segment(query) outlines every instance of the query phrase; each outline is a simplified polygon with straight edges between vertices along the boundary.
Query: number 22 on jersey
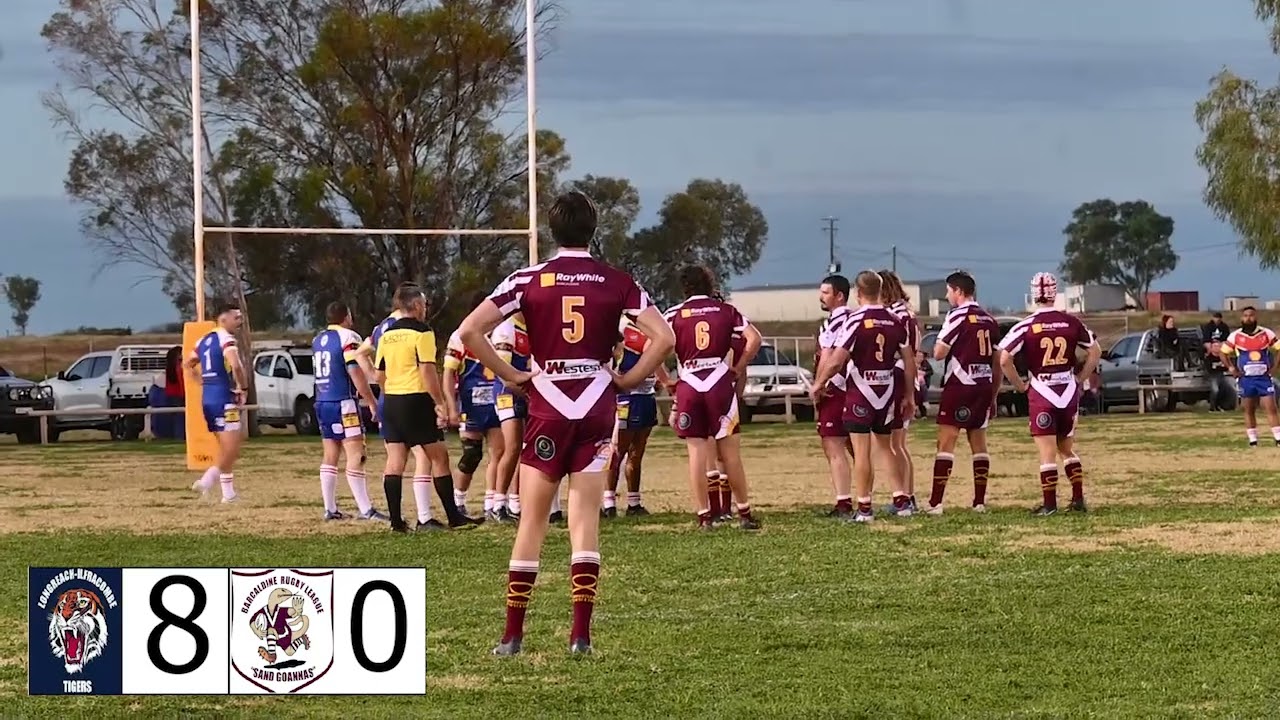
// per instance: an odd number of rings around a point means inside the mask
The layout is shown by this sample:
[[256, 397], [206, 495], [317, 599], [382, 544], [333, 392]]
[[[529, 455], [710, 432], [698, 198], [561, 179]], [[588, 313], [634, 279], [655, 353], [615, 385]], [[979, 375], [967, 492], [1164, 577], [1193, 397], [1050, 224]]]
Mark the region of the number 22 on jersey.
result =
[[1066, 338], [1059, 336], [1057, 337], [1043, 337], [1040, 341], [1040, 347], [1043, 352], [1042, 363], [1042, 367], [1050, 367], [1068, 364], [1067, 355], [1067, 350], [1068, 344]]

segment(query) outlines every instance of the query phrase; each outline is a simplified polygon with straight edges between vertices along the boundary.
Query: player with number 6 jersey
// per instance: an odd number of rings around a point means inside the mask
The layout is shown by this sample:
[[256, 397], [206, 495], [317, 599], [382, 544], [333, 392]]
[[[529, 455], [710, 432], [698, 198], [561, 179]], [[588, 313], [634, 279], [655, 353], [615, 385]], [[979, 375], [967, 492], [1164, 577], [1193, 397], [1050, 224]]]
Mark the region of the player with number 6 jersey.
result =
[[[739, 524], [745, 530], [756, 530], [761, 526], [751, 513], [747, 481], [741, 459], [738, 432], [740, 417], [735, 383], [761, 344], [760, 334], [733, 305], [713, 297], [714, 277], [706, 267], [688, 265], [680, 271], [679, 282], [688, 299], [667, 310], [665, 317], [674, 332], [678, 375], [675, 397], [677, 409], [676, 435], [686, 441], [689, 454], [690, 485], [699, 526], [709, 530], [717, 514], [707, 488], [707, 479], [718, 479], [720, 473], [713, 469], [717, 454], [722, 455], [733, 497], [737, 497]], [[735, 341], [741, 337], [746, 341], [740, 358], [733, 352]]]
[[215, 462], [191, 488], [205, 497], [216, 481], [221, 485], [223, 503], [233, 503], [239, 498], [234, 488], [234, 465], [239, 456], [243, 438], [241, 412], [245, 399], [246, 375], [242, 365], [234, 335], [243, 324], [243, 314], [236, 305], [224, 305], [217, 314], [217, 327], [199, 340], [186, 364], [190, 381], [201, 386], [201, 403], [208, 430], [217, 438], [218, 450]]
[[[508, 387], [528, 389], [529, 404], [521, 471], [521, 492], [524, 508], [512, 553], [507, 586], [507, 624], [494, 655], [514, 655], [521, 650], [525, 614], [537, 575], [540, 551], [547, 529], [552, 499], [566, 474], [569, 480], [568, 518], [572, 551], [569, 573], [573, 611], [569, 651], [576, 653], [591, 653], [590, 621], [598, 588], [600, 508], [616, 422], [616, 392], [632, 390], [652, 374], [674, 345], [670, 330], [643, 290], [628, 273], [597, 260], [587, 251], [597, 230], [598, 212], [592, 200], [576, 190], [557, 197], [549, 213], [550, 232], [560, 249], [555, 258], [511, 274], [464, 320], [459, 330], [463, 341]], [[520, 371], [505, 361], [486, 338], [502, 321], [519, 313], [527, 322], [531, 360], [529, 373]], [[632, 318], [651, 341], [634, 367], [621, 377], [609, 368], [620, 319]]]
[[[1036, 443], [1040, 458], [1040, 479], [1044, 502], [1031, 512], [1045, 517], [1057, 513], [1058, 458], [1062, 457], [1065, 472], [1072, 487], [1071, 511], [1085, 512], [1082, 465], [1074, 449], [1074, 435], [1078, 414], [1078, 403], [1084, 378], [1088, 378], [1097, 366], [1101, 352], [1092, 334], [1081, 320], [1054, 307], [1057, 294], [1057, 278], [1051, 274], [1042, 272], [1035, 275], [1030, 284], [1031, 296], [1038, 309], [1014, 325], [999, 344], [1001, 374], [1009, 378], [1019, 392], [1027, 392], [1031, 434]], [[1024, 381], [1017, 372], [1015, 360], [1020, 354], [1025, 361], [1029, 377]], [[1081, 368], [1077, 360], [1077, 351], [1087, 349], [1087, 357]], [[992, 379], [998, 386], [1003, 377], [998, 375]]]
[[353, 321], [348, 305], [333, 301], [326, 309], [327, 328], [313, 339], [312, 348], [313, 353], [315, 413], [322, 440], [323, 454], [320, 470], [320, 478], [325, 520], [340, 520], [346, 517], [338, 508], [336, 503], [337, 465], [340, 454], [346, 453], [345, 475], [357, 506], [360, 518], [366, 520], [389, 520], [386, 516], [374, 509], [368, 496], [365, 470], [366, 452], [362, 420], [358, 401], [362, 398], [370, 408], [377, 406], [367, 378], [355, 355], [363, 339], [352, 329]]
[[955, 447], [961, 430], [965, 430], [972, 455], [974, 493], [971, 508], [977, 512], [985, 512], [985, 498], [990, 469], [986, 429], [995, 409], [999, 385], [993, 382], [995, 341], [998, 335], [998, 325], [993, 317], [976, 303], [976, 281], [968, 272], [955, 271], [947, 279], [947, 299], [952, 306], [936, 339], [933, 352], [935, 358], [944, 362], [942, 390], [937, 417], [938, 429], [932, 488], [927, 512], [936, 516], [942, 513], [945, 490], [953, 469]]

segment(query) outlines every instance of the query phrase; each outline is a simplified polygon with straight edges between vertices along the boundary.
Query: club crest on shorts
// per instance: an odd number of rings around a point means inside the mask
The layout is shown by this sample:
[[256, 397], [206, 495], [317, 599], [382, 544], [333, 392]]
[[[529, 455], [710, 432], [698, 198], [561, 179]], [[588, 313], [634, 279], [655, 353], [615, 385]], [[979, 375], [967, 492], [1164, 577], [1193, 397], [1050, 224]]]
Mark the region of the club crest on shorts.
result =
[[1036, 418], [1036, 424], [1039, 429], [1048, 429], [1052, 424], [1053, 420], [1051, 415], [1046, 412], [1040, 412]]
[[954, 412], [955, 420], [962, 422], [967, 421], [971, 415], [971, 411], [965, 406], [960, 406]]
[[677, 422], [678, 429], [683, 430], [687, 430], [691, 425], [691, 417], [686, 413], [681, 412], [678, 417]]
[[556, 446], [553, 440], [549, 437], [545, 435], [538, 435], [534, 441], [534, 451], [536, 456], [543, 461], [549, 461], [554, 458], [556, 451]]
[[864, 418], [870, 416], [870, 410], [867, 406], [859, 404], [854, 406], [852, 411], [854, 416], [860, 418]]
[[266, 693], [295, 693], [310, 685], [325, 675], [334, 665], [334, 608], [333, 571], [309, 571], [284, 569], [232, 570], [232, 595], [231, 664], [234, 671], [247, 682]]

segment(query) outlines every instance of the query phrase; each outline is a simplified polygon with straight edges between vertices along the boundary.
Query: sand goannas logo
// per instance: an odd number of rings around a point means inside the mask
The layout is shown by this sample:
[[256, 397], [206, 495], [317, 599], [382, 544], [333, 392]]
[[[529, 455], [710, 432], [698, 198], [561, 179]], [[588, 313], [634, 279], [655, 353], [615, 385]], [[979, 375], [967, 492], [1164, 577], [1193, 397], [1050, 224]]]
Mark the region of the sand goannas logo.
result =
[[310, 572], [301, 570], [276, 569], [261, 571], [232, 571], [233, 600], [236, 604], [232, 627], [231, 658], [233, 669], [250, 683], [268, 693], [290, 693], [299, 691], [319, 679], [332, 667], [334, 658], [333, 571]]

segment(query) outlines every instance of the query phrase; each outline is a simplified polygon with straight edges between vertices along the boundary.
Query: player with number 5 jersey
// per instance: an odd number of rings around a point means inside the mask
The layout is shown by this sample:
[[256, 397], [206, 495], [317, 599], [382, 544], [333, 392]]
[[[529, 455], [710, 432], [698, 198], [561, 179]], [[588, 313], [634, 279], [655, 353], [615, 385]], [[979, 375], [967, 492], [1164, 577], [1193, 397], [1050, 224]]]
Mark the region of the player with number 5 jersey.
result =
[[239, 351], [234, 335], [243, 324], [243, 314], [236, 305], [225, 305], [220, 308], [216, 316], [217, 327], [200, 339], [186, 363], [189, 379], [201, 387], [201, 403], [208, 430], [217, 438], [218, 450], [214, 463], [191, 488], [205, 496], [216, 482], [221, 484], [222, 503], [230, 503], [239, 499], [234, 487], [234, 465], [239, 456], [243, 438], [241, 412], [245, 399], [246, 375], [240, 360]]
[[[588, 250], [597, 228], [598, 210], [585, 194], [574, 191], [558, 197], [549, 212], [549, 227], [560, 252], [548, 261], [513, 273], [462, 322], [459, 332], [465, 345], [509, 387], [528, 388], [529, 404], [521, 471], [521, 494], [524, 507], [511, 558], [507, 587], [507, 624], [494, 655], [512, 655], [521, 651], [526, 610], [537, 575], [541, 547], [547, 530], [552, 499], [566, 474], [569, 480], [568, 520], [572, 549], [570, 573], [573, 618], [570, 635], [570, 652], [590, 653], [590, 620], [599, 586], [599, 514], [616, 421], [616, 392], [632, 390], [652, 374], [674, 345], [671, 331], [633, 277], [592, 257]], [[523, 373], [501, 358], [486, 338], [502, 321], [520, 313], [528, 325], [531, 371]], [[620, 376], [609, 369], [620, 319], [631, 318], [652, 341], [632, 370]]]
[[336, 491], [339, 455], [346, 454], [345, 475], [358, 509], [358, 517], [365, 520], [388, 520], [386, 516], [374, 509], [368, 494], [365, 470], [366, 450], [359, 400], [363, 399], [370, 408], [377, 406], [366, 375], [358, 361], [357, 352], [363, 340], [352, 328], [353, 318], [347, 304], [332, 301], [326, 309], [327, 328], [315, 337], [312, 344], [314, 375], [315, 414], [322, 439], [323, 454], [320, 470], [320, 478], [325, 520], [339, 520], [347, 518], [337, 507]]
[[[1006, 375], [1018, 391], [1027, 393], [1031, 433], [1036, 443], [1040, 458], [1040, 479], [1044, 502], [1032, 511], [1035, 515], [1046, 516], [1056, 514], [1057, 508], [1058, 458], [1062, 459], [1072, 490], [1070, 509], [1077, 512], [1085, 512], [1082, 465], [1074, 450], [1074, 434], [1083, 379], [1091, 375], [1099, 362], [1101, 353], [1092, 333], [1078, 318], [1056, 308], [1057, 280], [1051, 273], [1035, 274], [1030, 284], [1031, 296], [1038, 309], [1014, 325], [998, 345], [1001, 373], [992, 379], [998, 385]], [[1021, 354], [1029, 373], [1026, 380], [1020, 377], [1014, 361]], [[1087, 349], [1087, 358], [1081, 367], [1076, 355], [1080, 349]]]

